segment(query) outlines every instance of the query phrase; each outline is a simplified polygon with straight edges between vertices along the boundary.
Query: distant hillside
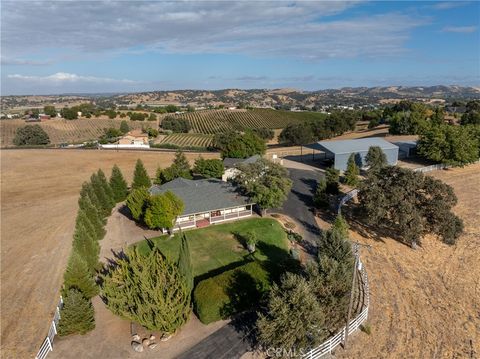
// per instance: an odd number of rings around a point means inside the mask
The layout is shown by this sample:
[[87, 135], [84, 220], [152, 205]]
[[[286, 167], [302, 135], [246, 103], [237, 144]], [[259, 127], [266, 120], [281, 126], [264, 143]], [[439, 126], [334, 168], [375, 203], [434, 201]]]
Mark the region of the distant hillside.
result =
[[5, 96], [1, 98], [2, 109], [23, 108], [38, 106], [49, 103], [61, 107], [84, 101], [105, 102], [129, 106], [141, 105], [159, 106], [168, 104], [187, 105], [192, 105], [197, 107], [246, 105], [254, 107], [316, 107], [336, 105], [369, 105], [402, 99], [435, 100], [455, 100], [480, 98], [480, 87], [466, 87], [450, 85], [452, 86], [407, 87], [403, 86], [345, 88], [314, 91], [304, 91], [292, 89], [253, 89], [249, 90], [229, 89], [211, 91], [207, 90], [190, 90], [158, 91], [124, 94], [106, 94], [102, 96], [98, 94], [81, 95], [23, 96]]

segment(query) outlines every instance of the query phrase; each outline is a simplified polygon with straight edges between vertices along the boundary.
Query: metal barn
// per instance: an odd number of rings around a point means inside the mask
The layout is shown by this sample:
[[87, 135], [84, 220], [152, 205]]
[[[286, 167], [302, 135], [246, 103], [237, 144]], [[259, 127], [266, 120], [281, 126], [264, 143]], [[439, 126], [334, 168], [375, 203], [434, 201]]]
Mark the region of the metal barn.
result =
[[304, 146], [319, 151], [324, 152], [323, 160], [331, 160], [334, 167], [342, 172], [346, 170], [349, 157], [353, 153], [355, 156], [355, 160], [358, 166], [361, 168], [365, 167], [365, 157], [368, 152], [369, 148], [375, 146], [380, 147], [385, 154], [389, 165], [396, 165], [398, 158], [399, 148], [398, 146], [379, 137], [374, 137], [370, 138], [366, 138], [347, 140], [320, 141], [314, 144]]

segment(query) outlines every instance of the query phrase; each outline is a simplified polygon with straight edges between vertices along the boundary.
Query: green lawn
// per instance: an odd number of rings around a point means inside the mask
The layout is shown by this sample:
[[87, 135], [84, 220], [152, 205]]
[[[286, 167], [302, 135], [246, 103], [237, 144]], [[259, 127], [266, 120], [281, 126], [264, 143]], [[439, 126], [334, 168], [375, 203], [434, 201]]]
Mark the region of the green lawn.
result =
[[[278, 222], [272, 219], [255, 218], [222, 224], [214, 225], [204, 228], [183, 232], [187, 237], [192, 257], [192, 263], [195, 276], [204, 276], [209, 272], [223, 268], [227, 269], [229, 265], [245, 261], [249, 253], [234, 235], [234, 233], [244, 234], [249, 231], [256, 232], [259, 242], [254, 257], [262, 261], [269, 259], [273, 261], [283, 259], [288, 252], [288, 240], [285, 232]], [[166, 236], [157, 237], [151, 240], [161, 249], [165, 256], [173, 261], [177, 261], [180, 244], [180, 236], [177, 232], [173, 238]], [[142, 253], [148, 253], [149, 247], [145, 240], [137, 244]]]
[[[194, 309], [201, 321], [206, 324], [228, 317], [236, 313], [256, 307], [263, 297], [268, 291], [272, 282], [278, 279], [285, 270], [294, 271], [298, 269], [299, 263], [290, 256], [288, 249], [288, 241], [285, 231], [275, 219], [255, 218], [232, 222], [184, 232], [188, 240], [195, 279], [195, 288], [193, 294]], [[172, 238], [165, 236], [158, 237], [151, 240], [155, 245], [159, 247], [166, 257], [173, 261], [177, 261], [182, 236], [178, 233]], [[254, 254], [250, 255], [241, 242], [239, 238], [249, 232], [254, 232], [259, 240]], [[146, 240], [137, 244], [140, 252], [147, 254], [150, 248]]]

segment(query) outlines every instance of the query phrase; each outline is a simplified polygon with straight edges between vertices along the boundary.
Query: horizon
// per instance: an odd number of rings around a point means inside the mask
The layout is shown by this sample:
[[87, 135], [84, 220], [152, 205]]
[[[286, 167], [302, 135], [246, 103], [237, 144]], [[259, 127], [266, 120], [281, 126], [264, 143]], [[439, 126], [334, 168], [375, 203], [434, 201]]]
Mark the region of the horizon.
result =
[[299, 91], [312, 92], [333, 89], [367, 87], [420, 87], [445, 86], [480, 87], [480, 3], [475, 1], [427, 1], [419, 2], [397, 1], [237, 2], [150, 2], [140, 1], [84, 2], [1, 2], [2, 57], [1, 96], [124, 93], [194, 90], [216, 91], [228, 89], [248, 90], [293, 88]]
[[370, 86], [348, 86], [333, 88], [317, 89], [309, 90], [294, 88], [228, 88], [208, 89], [200, 88], [196, 89], [192, 88], [167, 89], [155, 90], [155, 89], [144, 91], [116, 91], [94, 92], [70, 92], [56, 93], [34, 94], [1, 95], [0, 97], [14, 97], [43, 96], [47, 97], [52, 96], [94, 96], [92, 95], [106, 96], [122, 95], [159, 92], [170, 92], [193, 91], [199, 91], [214, 92], [231, 90], [244, 91], [280, 91], [291, 90], [291, 92], [313, 93], [332, 90], [338, 90], [351, 89], [353, 90], [363, 88], [367, 89], [378, 88], [419, 88], [442, 87], [448, 87], [471, 88], [476, 89], [480, 91], [480, 85], [467, 86], [455, 84], [436, 84], [427, 86], [419, 85], [407, 85], [409, 86], [399, 85]]

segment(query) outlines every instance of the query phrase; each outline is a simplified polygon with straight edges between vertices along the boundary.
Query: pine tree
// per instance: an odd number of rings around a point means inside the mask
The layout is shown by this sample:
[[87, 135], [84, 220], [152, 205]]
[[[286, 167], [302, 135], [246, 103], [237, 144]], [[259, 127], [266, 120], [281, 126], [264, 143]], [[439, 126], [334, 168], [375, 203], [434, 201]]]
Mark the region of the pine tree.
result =
[[97, 175], [103, 188], [106, 195], [109, 201], [110, 207], [112, 210], [116, 203], [114, 196], [113, 190], [110, 186], [109, 182], [108, 182], [104, 173], [100, 168], [97, 172]]
[[65, 336], [71, 334], [84, 334], [95, 328], [94, 313], [94, 309], [91, 301], [83, 296], [81, 292], [75, 289], [68, 290], [63, 299], [64, 301], [63, 307], [61, 311], [61, 316], [58, 327], [58, 334], [61, 336]]
[[358, 185], [359, 181], [358, 177], [360, 173], [359, 169], [356, 163], [355, 162], [355, 155], [356, 154], [352, 153], [349, 158], [347, 164], [347, 168], [344, 174], [345, 182], [348, 185], [354, 187]]
[[170, 165], [170, 169], [172, 173], [174, 178], [176, 178], [180, 177], [190, 179], [192, 178], [190, 165], [184, 153], [180, 151], [176, 151], [175, 157], [171, 166]]
[[110, 215], [111, 211], [111, 201], [108, 197], [107, 193], [105, 193], [105, 190], [102, 184], [102, 182], [98, 175], [96, 173], [92, 174], [90, 178], [92, 186], [93, 189], [98, 199], [101, 206], [102, 213], [104, 217], [108, 217]]
[[317, 344], [325, 337], [324, 327], [325, 317], [321, 307], [308, 282], [303, 277], [288, 272], [282, 279], [280, 285], [274, 284], [270, 292], [267, 307], [268, 311], [266, 314], [260, 313], [257, 323], [257, 327], [259, 332], [259, 340], [263, 347], [283, 348], [284, 352], [291, 351], [299, 352]]
[[113, 192], [115, 202], [121, 202], [125, 200], [128, 194], [128, 185], [124, 178], [122, 173], [118, 166], [115, 164], [112, 169], [110, 180], [110, 186]]
[[136, 189], [141, 187], [150, 188], [151, 186], [151, 181], [141, 159], [138, 159], [136, 163], [134, 174], [134, 176], [132, 185], [132, 189]]
[[136, 189], [133, 189], [126, 199], [126, 204], [135, 220], [139, 220], [141, 219], [145, 209], [146, 203], [150, 195], [148, 191], [145, 187], [140, 187]]
[[313, 198], [315, 206], [319, 208], [325, 209], [329, 207], [329, 200], [328, 195], [326, 191], [327, 185], [325, 178], [322, 178], [318, 181], [316, 191]]
[[334, 195], [337, 195], [339, 192], [339, 174], [340, 174], [339, 170], [338, 170], [333, 167], [329, 167], [325, 172], [326, 182], [326, 193]]
[[191, 292], [193, 289], [194, 281], [193, 270], [191, 260], [191, 255], [187, 238], [186, 238], [185, 233], [182, 237], [181, 245], [179, 253], [179, 257], [177, 265], [178, 265], [178, 269], [180, 273], [185, 279], [187, 286], [188, 291]]
[[349, 237], [349, 228], [348, 224], [341, 214], [339, 214], [335, 219], [335, 220], [332, 226], [331, 230], [334, 231], [338, 232], [342, 238], [347, 240]]
[[117, 259], [108, 272], [101, 275], [102, 279], [101, 295], [106, 299], [107, 307], [115, 314], [127, 319], [138, 323], [150, 330], [160, 331], [168, 333], [173, 333], [187, 321], [190, 311], [190, 295], [186, 285], [176, 265], [168, 261], [157, 247], [153, 247], [148, 255], [139, 254], [137, 247], [127, 249], [126, 254]]
[[369, 167], [369, 171], [378, 171], [382, 168], [386, 166], [387, 166], [387, 158], [385, 154], [381, 148], [377, 146], [371, 146], [369, 149], [365, 158], [366, 165]]
[[83, 225], [77, 225], [74, 232], [73, 241], [73, 250], [87, 263], [89, 270], [93, 273], [97, 267], [98, 264], [99, 248], [98, 242], [90, 236]]
[[79, 209], [83, 210], [87, 216], [90, 222], [95, 229], [96, 235], [96, 239], [99, 240], [103, 238], [105, 234], [104, 223], [105, 225], [105, 220], [100, 216], [98, 211], [96, 207], [92, 203], [88, 195], [81, 195], [78, 202], [79, 204]]
[[77, 252], [73, 251], [69, 259], [68, 264], [66, 270], [64, 274], [64, 290], [67, 291], [73, 288], [78, 289], [87, 299], [91, 298], [98, 294], [98, 288], [94, 280], [91, 272], [88, 267], [87, 263], [83, 260]]

